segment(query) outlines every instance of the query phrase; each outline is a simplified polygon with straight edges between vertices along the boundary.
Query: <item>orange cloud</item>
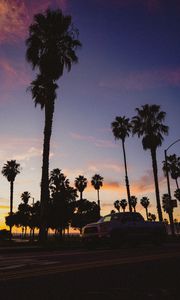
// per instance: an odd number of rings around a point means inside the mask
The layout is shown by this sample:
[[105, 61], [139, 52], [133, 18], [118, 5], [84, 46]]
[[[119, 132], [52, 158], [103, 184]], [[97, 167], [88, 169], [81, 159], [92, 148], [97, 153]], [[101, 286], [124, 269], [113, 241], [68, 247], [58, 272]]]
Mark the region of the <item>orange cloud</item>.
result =
[[5, 205], [0, 205], [0, 209], [5, 210], [9, 209], [9, 206]]
[[22, 38], [24, 38], [28, 30], [28, 26], [31, 22], [34, 14], [45, 10], [46, 9], [51, 6], [58, 6], [64, 9], [67, 2], [66, 0], [45, 0], [47, 1], [41, 0], [5, 0], [1, 0], [0, 3], [0, 43], [13, 42]]

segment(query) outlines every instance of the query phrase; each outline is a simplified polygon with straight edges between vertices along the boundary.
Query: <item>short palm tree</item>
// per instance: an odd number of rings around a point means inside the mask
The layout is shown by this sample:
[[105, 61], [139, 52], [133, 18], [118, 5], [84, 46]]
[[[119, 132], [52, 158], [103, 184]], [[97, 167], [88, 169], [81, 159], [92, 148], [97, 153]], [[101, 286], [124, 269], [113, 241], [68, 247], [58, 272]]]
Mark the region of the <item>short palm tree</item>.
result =
[[174, 193], [174, 197], [179, 201], [180, 201], [180, 189], [176, 189]]
[[121, 208], [120, 201], [119, 200], [115, 200], [114, 205], [114, 207], [118, 210], [116, 211], [120, 212], [120, 206]]
[[52, 125], [54, 109], [54, 105], [56, 97], [56, 90], [58, 86], [55, 82], [63, 75], [64, 69], [71, 70], [72, 63], [78, 63], [78, 58], [76, 54], [76, 49], [81, 46], [81, 45], [78, 39], [78, 30], [73, 26], [71, 16], [64, 16], [60, 9], [54, 10], [48, 10], [43, 14], [38, 14], [34, 16], [34, 23], [29, 26], [29, 36], [26, 42], [27, 48], [26, 55], [27, 61], [31, 64], [33, 69], [36, 69], [39, 73], [36, 78], [31, 84], [31, 91], [36, 106], [38, 103], [45, 112], [44, 140], [43, 149], [42, 175], [41, 182], [41, 194], [40, 198], [41, 206], [40, 240], [46, 240], [47, 236], [46, 220], [47, 216], [47, 210], [49, 198], [49, 191], [48, 187], [49, 179], [48, 177], [49, 173], [49, 164], [50, 142], [52, 129]]
[[7, 163], [3, 165], [2, 172], [3, 176], [5, 176], [10, 183], [10, 216], [13, 212], [13, 199], [14, 183], [16, 176], [16, 175], [20, 173], [20, 164], [15, 161], [17, 160], [10, 160], [12, 161], [7, 161]]
[[149, 198], [144, 196], [144, 198], [143, 196], [140, 200], [141, 205], [145, 208], [146, 212], [146, 216], [148, 221], [148, 208], [150, 204]]
[[31, 194], [27, 191], [26, 191], [21, 194], [21, 198], [24, 203], [24, 204], [28, 204], [29, 199], [31, 198]]
[[166, 213], [170, 214], [172, 210], [171, 201], [171, 200], [168, 194], [163, 194], [162, 199], [162, 206], [163, 208]]
[[120, 199], [120, 206], [122, 207], [123, 211], [124, 213], [127, 206], [127, 200], [126, 199], [122, 199], [121, 201]]
[[100, 204], [99, 191], [100, 189], [103, 185], [103, 177], [98, 174], [95, 174], [92, 178], [91, 182], [92, 186], [96, 189], [94, 190], [97, 190], [97, 199], [98, 197], [97, 203], [99, 207], [99, 211], [101, 208]]
[[[19, 175], [20, 171], [20, 164], [15, 161], [17, 160], [10, 160], [12, 161], [7, 161], [4, 165], [2, 169], [2, 173], [4, 177], [5, 176], [10, 183], [10, 216], [12, 216], [13, 212], [13, 201], [14, 183], [15, 179], [18, 173]], [[12, 230], [12, 229], [11, 225], [10, 228], [10, 234]]]
[[131, 206], [134, 210], [134, 212], [136, 212], [137, 198], [136, 196], [131, 196], [130, 198], [130, 202]]
[[166, 113], [160, 110], [160, 105], [150, 105], [146, 104], [140, 108], [136, 108], [137, 115], [132, 119], [133, 133], [138, 135], [138, 137], [142, 137], [142, 143], [144, 151], [149, 149], [151, 153], [152, 163], [154, 178], [156, 197], [158, 216], [160, 221], [163, 221], [162, 215], [162, 211], [161, 207], [159, 189], [157, 160], [156, 156], [157, 148], [161, 146], [163, 141], [163, 135], [168, 135], [168, 126], [163, 124], [165, 119]]
[[127, 168], [127, 164], [125, 148], [125, 139], [130, 136], [129, 135], [131, 131], [131, 127], [132, 127], [130, 122], [129, 119], [124, 116], [123, 117], [117, 116], [115, 119], [115, 121], [111, 123], [112, 131], [116, 140], [121, 140], [122, 142], [123, 154], [124, 158], [125, 176], [125, 180], [127, 192], [127, 193], [129, 208], [130, 213], [132, 210], [130, 200], [130, 191], [128, 175]]
[[75, 180], [75, 187], [76, 187], [80, 194], [80, 200], [82, 200], [83, 196], [83, 192], [84, 190], [87, 186], [87, 178], [83, 177], [85, 176], [79, 175]]
[[[179, 189], [178, 180], [178, 179], [180, 176], [180, 157], [177, 157], [176, 154], [171, 155], [167, 156], [167, 166], [165, 161], [163, 161], [163, 170], [166, 177], [166, 171], [167, 171], [170, 172], [171, 178], [175, 180], [177, 188], [178, 189]], [[166, 166], [167, 168], [167, 170], [166, 170]]]

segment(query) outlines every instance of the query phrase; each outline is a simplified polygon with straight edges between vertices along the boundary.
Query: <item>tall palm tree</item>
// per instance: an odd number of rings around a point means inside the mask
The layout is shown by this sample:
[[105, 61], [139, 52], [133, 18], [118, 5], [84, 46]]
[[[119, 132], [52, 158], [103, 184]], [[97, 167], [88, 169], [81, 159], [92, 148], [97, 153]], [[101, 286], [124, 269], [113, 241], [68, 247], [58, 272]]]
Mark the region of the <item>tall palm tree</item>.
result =
[[162, 216], [162, 212], [160, 200], [159, 188], [158, 177], [158, 173], [156, 153], [158, 147], [162, 145], [163, 139], [163, 135], [168, 135], [168, 126], [163, 124], [165, 119], [166, 113], [160, 110], [160, 105], [150, 105], [147, 104], [140, 107], [142, 108], [136, 108], [137, 115], [132, 119], [133, 133], [138, 135], [138, 137], [142, 137], [142, 143], [144, 151], [149, 149], [151, 153], [152, 163], [154, 178], [156, 197], [158, 216], [160, 221], [163, 220]]
[[[4, 165], [2, 169], [2, 173], [4, 177], [5, 176], [10, 183], [10, 216], [12, 216], [13, 212], [13, 201], [14, 183], [15, 179], [18, 173], [19, 175], [20, 171], [20, 164], [15, 161], [17, 160], [10, 160], [12, 161], [7, 161]], [[10, 234], [12, 230], [12, 229], [11, 225], [10, 228]]]
[[136, 212], [137, 198], [136, 196], [131, 196], [130, 198], [130, 202], [131, 206], [134, 210], [134, 212]]
[[127, 206], [127, 200], [126, 199], [122, 199], [121, 201], [120, 199], [120, 204], [123, 210], [124, 213]]
[[125, 176], [125, 180], [127, 192], [128, 203], [130, 213], [132, 210], [130, 200], [130, 191], [128, 175], [127, 169], [127, 165], [125, 147], [125, 139], [130, 136], [129, 135], [131, 131], [131, 127], [132, 127], [130, 122], [129, 119], [124, 116], [123, 117], [117, 116], [115, 119], [115, 121], [111, 123], [112, 132], [113, 132], [116, 141], [117, 140], [121, 140], [122, 142], [123, 154], [124, 158]]
[[[179, 188], [178, 179], [180, 176], [180, 157], [177, 157], [176, 154], [171, 155], [167, 156], [167, 167], [167, 171], [170, 172], [171, 178], [175, 180], [177, 188], [178, 190]], [[166, 177], [166, 163], [164, 160], [163, 162], [163, 171]]]
[[81, 46], [81, 45], [78, 39], [78, 30], [73, 26], [71, 16], [63, 16], [61, 9], [53, 10], [48, 10], [43, 14], [38, 14], [34, 16], [34, 23], [29, 26], [29, 36], [26, 42], [27, 48], [26, 55], [27, 61], [31, 64], [33, 69], [36, 69], [39, 73], [34, 81], [32, 82], [30, 87], [35, 105], [39, 104], [45, 111], [44, 141], [43, 148], [42, 176], [41, 181], [41, 194], [40, 198], [41, 206], [40, 240], [44, 241], [47, 237], [46, 221], [47, 217], [47, 207], [49, 199], [49, 192], [48, 185], [49, 181], [48, 177], [49, 173], [49, 162], [50, 142], [54, 109], [54, 104], [56, 97], [56, 90], [58, 86], [55, 82], [63, 75], [64, 69], [71, 70], [72, 63], [78, 63], [78, 58], [76, 54], [76, 49]]
[[116, 211], [120, 212], [120, 206], [121, 208], [120, 201], [119, 200], [115, 200], [114, 205], [114, 207], [118, 210]]
[[101, 207], [100, 204], [99, 191], [100, 189], [103, 185], [103, 180], [104, 178], [98, 174], [95, 174], [92, 178], [91, 182], [92, 186], [96, 189], [94, 190], [97, 190], [97, 196], [98, 200], [97, 203], [99, 207], [99, 214], [100, 212]]
[[146, 216], [148, 221], [148, 208], [150, 203], [149, 198], [144, 196], [144, 198], [143, 196], [140, 200], [141, 205], [145, 208], [146, 212]]
[[83, 196], [83, 192], [86, 187], [87, 187], [87, 178], [83, 177], [85, 176], [79, 175], [75, 180], [75, 186], [80, 193], [80, 200], [82, 200]]

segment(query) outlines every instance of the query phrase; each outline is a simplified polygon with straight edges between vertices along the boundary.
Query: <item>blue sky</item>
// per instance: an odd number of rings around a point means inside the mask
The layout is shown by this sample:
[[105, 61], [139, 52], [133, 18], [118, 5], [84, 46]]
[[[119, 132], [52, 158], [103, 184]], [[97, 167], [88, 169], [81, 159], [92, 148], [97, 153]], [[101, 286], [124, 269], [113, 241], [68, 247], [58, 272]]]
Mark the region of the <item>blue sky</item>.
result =
[[[41, 159], [44, 119], [44, 114], [39, 107], [35, 108], [27, 88], [35, 75], [25, 60], [25, 42], [28, 32], [28, 26], [31, 22], [33, 14], [43, 10], [50, 6], [54, 7], [58, 5], [62, 8], [65, 14], [71, 14], [75, 25], [79, 30], [79, 37], [83, 46], [78, 52], [79, 64], [75, 65], [70, 73], [64, 73], [63, 77], [59, 82], [59, 87], [55, 110], [51, 146], [50, 171], [57, 166], [70, 178], [72, 185], [76, 176], [81, 174], [87, 176], [88, 180], [97, 172], [104, 177], [104, 185], [101, 191], [102, 214], [108, 213], [113, 207], [113, 202], [117, 199], [127, 198], [124, 183], [124, 173], [122, 151], [120, 143], [114, 141], [110, 126], [115, 117], [124, 115], [130, 118], [135, 115], [135, 108], [147, 103], [161, 105], [161, 109], [167, 113], [166, 124], [170, 127], [169, 134], [165, 139], [162, 147], [158, 149], [159, 178], [161, 195], [167, 191], [166, 182], [161, 170], [161, 163], [164, 158], [164, 150], [174, 141], [179, 138], [180, 92], [180, 6], [178, 1], [174, 1], [148, 0], [115, 0], [111, 1], [93, 0], [52, 1], [48, 0], [32, 1], [0, 0], [0, 127], [1, 144], [0, 155], [0, 169], [8, 159], [16, 159], [22, 166], [21, 174], [17, 176], [15, 184], [14, 201], [15, 209], [20, 202], [21, 193], [28, 190], [35, 199], [39, 200], [41, 173]], [[126, 142], [127, 157], [130, 181], [132, 193], [139, 199], [143, 196], [149, 196], [151, 203], [150, 211], [156, 212], [154, 189], [150, 153], [143, 151], [140, 139], [130, 137]], [[9, 204], [9, 185], [6, 179], [1, 174], [0, 204], [0, 222], [3, 223]], [[89, 184], [83, 195], [90, 200], [96, 200], [96, 193]], [[179, 143], [168, 151], [179, 155]], [[176, 218], [180, 217], [179, 207], [175, 210]], [[176, 187], [172, 181], [172, 192]], [[139, 204], [138, 211], [144, 212]]]

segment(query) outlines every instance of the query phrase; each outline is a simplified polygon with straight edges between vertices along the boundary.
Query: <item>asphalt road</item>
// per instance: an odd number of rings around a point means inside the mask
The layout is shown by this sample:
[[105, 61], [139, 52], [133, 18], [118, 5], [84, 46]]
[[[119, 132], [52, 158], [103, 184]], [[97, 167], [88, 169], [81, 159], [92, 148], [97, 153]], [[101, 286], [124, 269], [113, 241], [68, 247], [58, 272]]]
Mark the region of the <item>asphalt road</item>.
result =
[[40, 299], [44, 300], [48, 299], [81, 299], [95, 299], [102, 300], [107, 299], [111, 300], [118, 299], [138, 299], [158, 299], [156, 300], [167, 299], [172, 300], [179, 299], [179, 281], [180, 259], [180, 244], [167, 244], [167, 245], [156, 247], [150, 245], [134, 247], [126, 247], [116, 250], [102, 249], [91, 251], [84, 250], [58, 251], [48, 251], [28, 252], [0, 254], [0, 297], [5, 300], [14, 299]]

